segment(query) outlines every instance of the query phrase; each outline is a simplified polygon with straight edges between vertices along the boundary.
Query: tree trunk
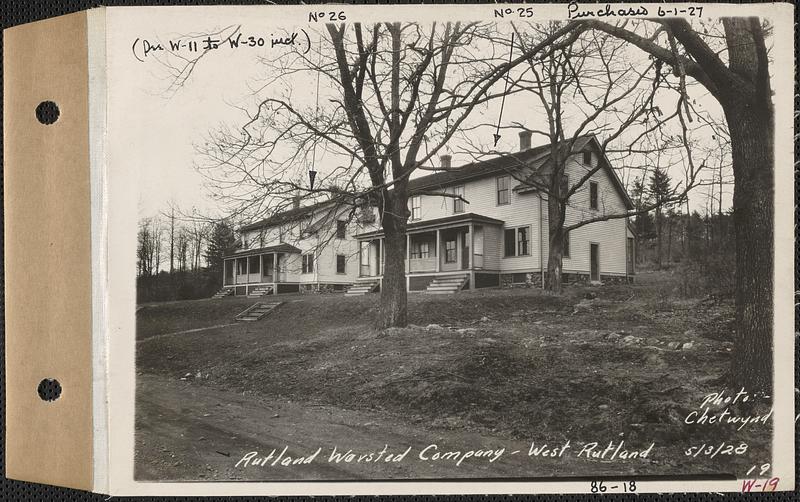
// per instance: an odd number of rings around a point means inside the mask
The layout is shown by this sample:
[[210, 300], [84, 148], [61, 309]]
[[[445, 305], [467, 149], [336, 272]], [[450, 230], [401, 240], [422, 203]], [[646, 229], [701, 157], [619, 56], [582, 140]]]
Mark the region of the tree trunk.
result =
[[391, 209], [383, 213], [382, 224], [384, 232], [384, 253], [385, 261], [381, 291], [381, 302], [379, 328], [398, 327], [405, 327], [407, 323], [407, 297], [405, 267], [406, 251], [406, 225], [408, 216], [407, 199], [404, 188], [398, 183], [395, 188], [395, 192], [388, 201]]
[[661, 213], [659, 209], [657, 209], [655, 214], [656, 230], [657, 236], [656, 257], [656, 261], [657, 269], [661, 270], [662, 260], [662, 217]]
[[773, 187], [774, 169], [774, 117], [771, 107], [755, 106], [748, 103], [735, 103], [724, 107], [731, 136], [733, 166], [735, 179], [733, 205], [736, 257], [735, 297], [736, 305], [736, 336], [731, 371], [732, 383], [738, 387], [744, 386], [748, 392], [762, 391], [771, 395], [773, 362], [773, 253], [774, 191]]
[[548, 226], [549, 248], [545, 289], [554, 293], [561, 293], [562, 289], [562, 270], [563, 248], [563, 209], [561, 205], [554, 197], [550, 196], [548, 199]]

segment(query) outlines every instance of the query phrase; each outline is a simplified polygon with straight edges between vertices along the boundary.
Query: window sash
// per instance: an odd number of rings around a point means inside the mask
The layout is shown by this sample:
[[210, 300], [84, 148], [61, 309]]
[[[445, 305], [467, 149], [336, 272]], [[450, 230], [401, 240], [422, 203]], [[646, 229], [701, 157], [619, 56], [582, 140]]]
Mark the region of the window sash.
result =
[[501, 176], [497, 178], [497, 204], [500, 205], [509, 204], [508, 183], [508, 176]]
[[521, 227], [517, 229], [517, 256], [525, 256], [529, 255], [529, 234], [528, 227]]
[[337, 273], [342, 274], [346, 273], [346, 259], [345, 255], [338, 254], [336, 258], [337, 262], [336, 261]]
[[415, 196], [411, 198], [412, 212], [411, 216], [412, 220], [417, 220], [421, 218], [421, 197]]
[[570, 232], [566, 230], [563, 234], [562, 255], [564, 257], [570, 257]]
[[446, 240], [445, 243], [445, 263], [455, 263], [457, 260], [457, 253], [456, 240]]
[[[464, 213], [465, 209], [464, 201], [455, 197], [453, 200], [453, 209], [454, 213]], [[464, 197], [464, 186], [458, 186], [453, 188], [453, 192], [454, 196], [459, 197]]]
[[516, 252], [515, 244], [516, 234], [515, 229], [506, 229], [504, 232], [504, 257], [511, 257], [515, 256], [515, 250]]
[[598, 209], [598, 184], [595, 182], [590, 182], [590, 199], [589, 201], [590, 205], [590, 209], [594, 209], [594, 210]]
[[307, 273], [313, 273], [314, 269], [314, 264], [313, 255], [309, 254], [302, 256], [302, 273], [306, 274]]
[[336, 235], [337, 238], [342, 239], [346, 238], [346, 222], [341, 220], [337, 220]]

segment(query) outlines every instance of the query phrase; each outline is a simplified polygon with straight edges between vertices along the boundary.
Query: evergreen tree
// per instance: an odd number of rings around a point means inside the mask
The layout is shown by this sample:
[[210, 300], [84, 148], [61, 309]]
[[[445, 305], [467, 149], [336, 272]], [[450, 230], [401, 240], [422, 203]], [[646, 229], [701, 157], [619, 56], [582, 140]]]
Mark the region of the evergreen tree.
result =
[[232, 249], [236, 242], [233, 227], [223, 219], [214, 224], [208, 245], [204, 255], [207, 261], [209, 272], [213, 274], [221, 279], [223, 271], [224, 261], [223, 256]]

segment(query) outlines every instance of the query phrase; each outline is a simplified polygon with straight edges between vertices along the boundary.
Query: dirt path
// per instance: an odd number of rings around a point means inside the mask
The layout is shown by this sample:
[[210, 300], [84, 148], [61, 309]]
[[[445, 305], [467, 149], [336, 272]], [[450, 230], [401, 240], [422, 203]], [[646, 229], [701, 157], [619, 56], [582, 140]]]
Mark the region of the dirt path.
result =
[[[432, 431], [418, 425], [407, 426], [389, 414], [358, 412], [326, 406], [260, 400], [254, 396], [223, 391], [197, 382], [183, 381], [145, 374], [138, 377], [137, 409], [136, 478], [143, 480], [239, 480], [457, 478], [501, 478], [568, 474], [572, 467], [585, 475], [587, 468], [605, 470], [610, 466], [575, 458], [576, 450], [560, 459], [527, 456], [531, 444], [459, 431]], [[259, 459], [275, 450], [277, 455], [287, 446], [285, 457], [308, 456], [321, 448], [319, 455], [309, 464], [284, 467], [280, 465], [254, 466], [235, 465], [249, 452], [257, 451]], [[433, 443], [439, 451], [504, 450], [495, 462], [489, 462], [490, 457], [465, 459], [458, 467], [455, 460], [420, 460], [419, 453]], [[340, 453], [352, 449], [355, 454], [379, 453], [387, 445], [386, 456], [410, 450], [401, 462], [329, 462], [334, 446]], [[625, 466], [616, 464], [614, 470], [625, 470]], [[428, 453], [431, 457], [437, 451], [429, 447]]]

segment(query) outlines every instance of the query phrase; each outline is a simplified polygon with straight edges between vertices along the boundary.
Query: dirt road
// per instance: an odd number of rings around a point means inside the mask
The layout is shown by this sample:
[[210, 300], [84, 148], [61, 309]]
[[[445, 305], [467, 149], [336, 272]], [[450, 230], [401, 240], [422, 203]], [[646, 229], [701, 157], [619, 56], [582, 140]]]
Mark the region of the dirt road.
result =
[[[358, 412], [331, 407], [287, 402], [271, 402], [255, 397], [212, 388], [199, 381], [183, 381], [150, 375], [140, 375], [138, 381], [137, 407], [136, 480], [262, 480], [450, 478], [468, 477], [473, 479], [565, 475], [573, 468], [584, 475], [589, 471], [625, 470], [624, 463], [612, 465], [574, 458], [578, 445], [574, 444], [562, 457], [548, 458], [529, 456], [530, 442], [515, 441], [460, 431], [432, 431], [420, 426], [409, 426], [390, 414]], [[308, 457], [321, 447], [321, 452], [308, 465], [271, 465], [285, 447], [284, 458]], [[276, 450], [266, 466], [253, 465], [242, 460], [249, 452], [258, 452], [257, 459], [268, 455]], [[475, 451], [457, 466], [459, 457], [433, 460], [435, 453]], [[339, 454], [352, 450], [356, 455], [350, 463], [329, 461], [334, 446]], [[386, 447], [386, 452], [379, 461], [357, 463], [358, 456], [373, 453], [373, 460]], [[388, 456], [401, 454], [411, 448], [399, 462], [385, 461]], [[647, 461], [631, 462], [630, 469], [641, 470]], [[551, 444], [547, 450], [556, 453], [563, 444]], [[419, 456], [427, 448], [423, 455], [430, 460], [421, 460]]]

